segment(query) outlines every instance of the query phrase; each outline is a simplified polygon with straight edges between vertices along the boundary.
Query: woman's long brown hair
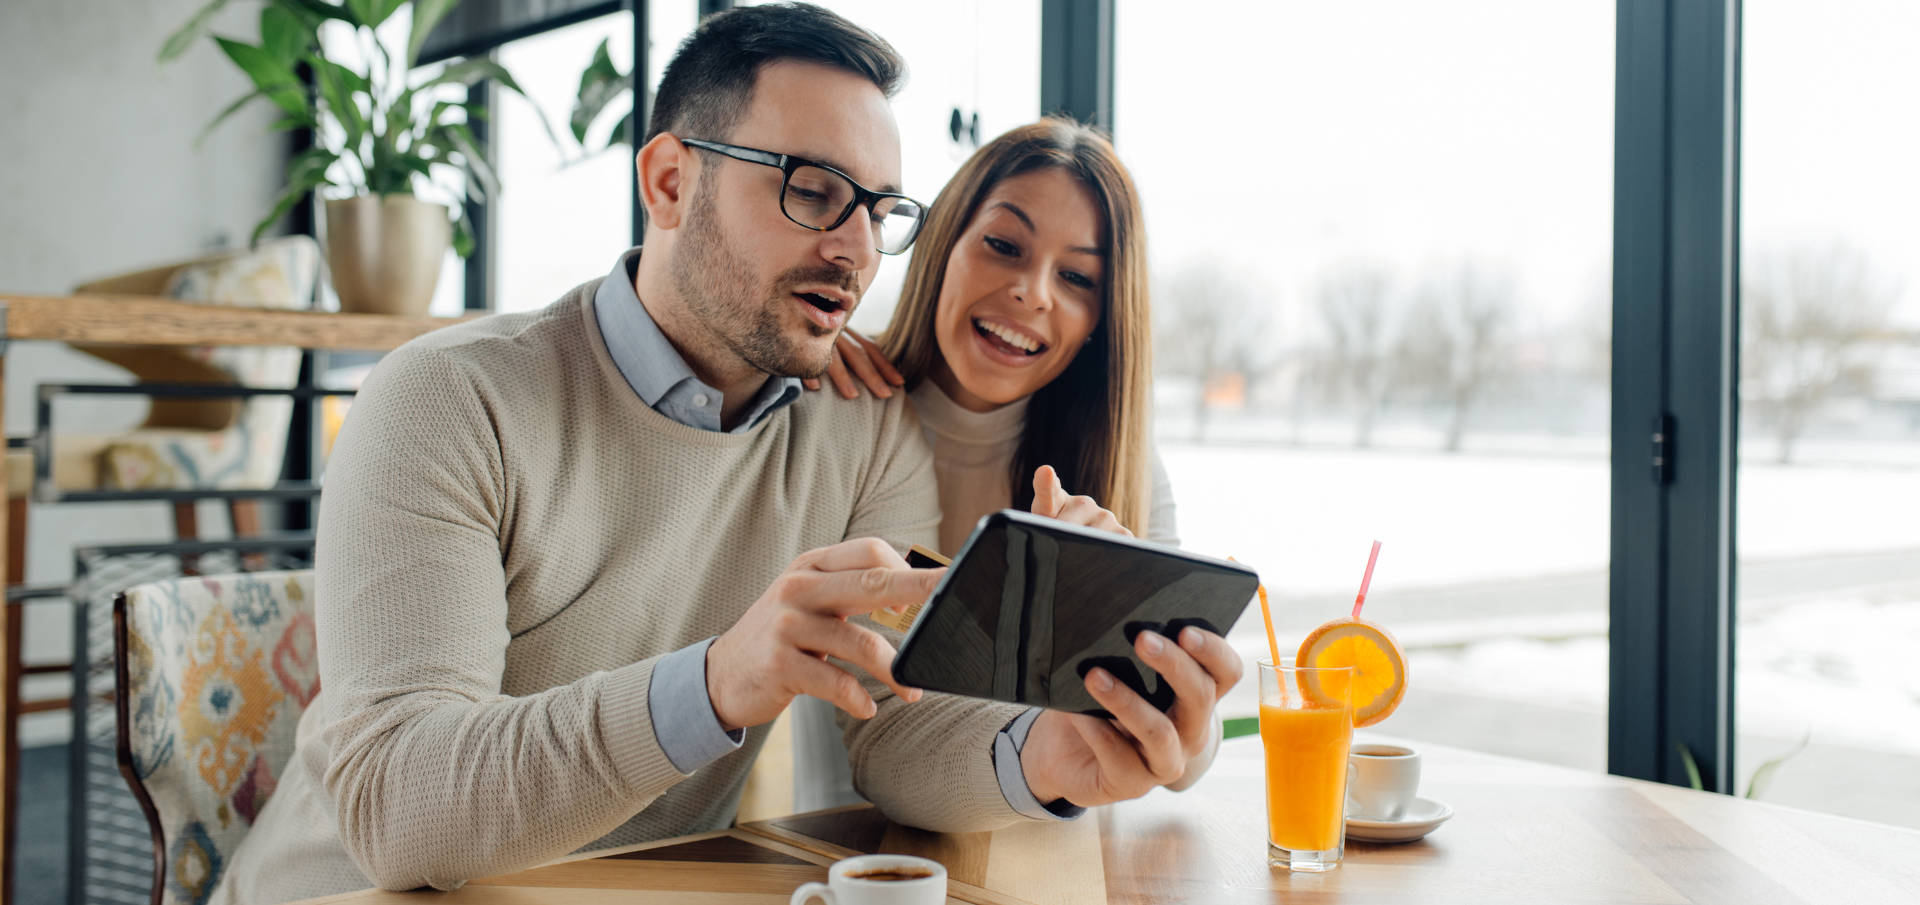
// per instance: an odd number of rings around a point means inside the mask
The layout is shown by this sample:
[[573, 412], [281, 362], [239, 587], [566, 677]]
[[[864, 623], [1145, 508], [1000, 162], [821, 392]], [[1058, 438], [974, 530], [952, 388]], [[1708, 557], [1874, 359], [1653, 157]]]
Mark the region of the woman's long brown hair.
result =
[[934, 202], [908, 268], [899, 303], [880, 344], [912, 389], [929, 376], [938, 355], [935, 315], [950, 255], [989, 192], [1004, 179], [1044, 169], [1061, 168], [1079, 179], [1097, 199], [1106, 223], [1103, 315], [1091, 338], [1061, 375], [1031, 396], [1022, 440], [1011, 464], [1012, 507], [1031, 508], [1033, 471], [1043, 464], [1055, 466], [1068, 493], [1090, 495], [1139, 537], [1146, 534], [1151, 492], [1150, 460], [1151, 318], [1144, 230], [1138, 192], [1109, 140], [1098, 131], [1066, 119], [1050, 118], [1008, 132], [981, 148], [961, 167]]

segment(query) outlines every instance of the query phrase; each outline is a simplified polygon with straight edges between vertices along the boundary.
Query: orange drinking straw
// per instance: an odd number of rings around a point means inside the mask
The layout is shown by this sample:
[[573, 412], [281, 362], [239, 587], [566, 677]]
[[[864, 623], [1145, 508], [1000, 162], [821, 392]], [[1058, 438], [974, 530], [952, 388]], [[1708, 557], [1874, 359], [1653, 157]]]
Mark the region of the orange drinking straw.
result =
[[1263, 584], [1257, 586], [1257, 591], [1260, 602], [1273, 665], [1277, 669], [1280, 665], [1280, 657], [1271, 618], [1268, 596]]
[[1351, 614], [1354, 621], [1359, 619], [1382, 544], [1377, 540], [1373, 542], [1369, 558], [1358, 594]]
[[[1257, 589], [1258, 597], [1261, 605], [1264, 623], [1269, 644], [1272, 664], [1277, 669], [1280, 665], [1280, 657], [1270, 611], [1268, 596], [1263, 584], [1258, 584]], [[1230, 560], [1237, 562], [1233, 557], [1229, 557]]]

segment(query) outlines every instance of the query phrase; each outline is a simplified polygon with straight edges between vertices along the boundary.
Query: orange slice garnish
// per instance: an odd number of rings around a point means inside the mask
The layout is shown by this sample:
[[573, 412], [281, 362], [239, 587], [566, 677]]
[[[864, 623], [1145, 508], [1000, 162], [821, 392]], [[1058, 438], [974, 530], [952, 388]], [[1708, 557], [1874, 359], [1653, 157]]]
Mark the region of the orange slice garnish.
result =
[[[1405, 655], [1396, 640], [1381, 626], [1364, 620], [1341, 618], [1326, 623], [1314, 630], [1301, 644], [1294, 662], [1301, 667], [1330, 668], [1349, 666], [1354, 668], [1350, 691], [1356, 728], [1374, 725], [1391, 715], [1404, 697], [1407, 685]], [[1313, 673], [1302, 673], [1302, 683], [1308, 693], [1321, 692], [1324, 698], [1338, 697], [1338, 688], [1322, 688]]]

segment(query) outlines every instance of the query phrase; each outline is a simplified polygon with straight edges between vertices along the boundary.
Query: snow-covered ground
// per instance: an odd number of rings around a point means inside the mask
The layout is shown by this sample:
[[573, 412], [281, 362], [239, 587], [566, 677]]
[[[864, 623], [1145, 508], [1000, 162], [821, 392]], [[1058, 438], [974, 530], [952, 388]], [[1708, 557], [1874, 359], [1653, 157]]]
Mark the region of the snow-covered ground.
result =
[[1285, 449], [1161, 445], [1160, 452], [1172, 480], [1183, 547], [1214, 556], [1232, 556], [1259, 569], [1268, 589], [1285, 594], [1356, 589], [1372, 539], [1385, 542], [1373, 585], [1377, 590], [1457, 584], [1603, 568], [1608, 558], [1608, 475], [1605, 460], [1539, 459], [1413, 453], [1300, 451]]
[[[1496, 580], [1604, 569], [1609, 559], [1609, 465], [1602, 458], [1534, 458], [1500, 455], [1304, 450], [1275, 447], [1182, 446], [1163, 442], [1160, 451], [1172, 480], [1184, 546], [1197, 552], [1234, 557], [1259, 569], [1270, 590], [1303, 593], [1355, 589], [1372, 539], [1385, 542], [1374, 586], [1377, 590], [1473, 584]], [[1916, 446], [1910, 466], [1743, 464], [1739, 473], [1737, 541], [1742, 558], [1763, 559], [1879, 550], [1920, 549], [1920, 449]]]
[[[1913, 651], [1920, 650], [1920, 587], [1907, 590], [1825, 595], [1775, 608], [1738, 625], [1736, 665], [1736, 722], [1743, 734], [1797, 740], [1808, 732], [1817, 743], [1920, 754], [1920, 672], [1912, 668]], [[1506, 637], [1457, 647], [1409, 650], [1410, 670], [1416, 681], [1437, 689], [1524, 702], [1603, 711], [1607, 703], [1608, 642], [1602, 635], [1554, 641]]]
[[[1188, 549], [1213, 555], [1231, 555], [1260, 569], [1270, 589], [1295, 597], [1352, 593], [1372, 539], [1385, 541], [1374, 590], [1493, 587], [1525, 578], [1604, 570], [1608, 560], [1608, 467], [1599, 459], [1165, 445], [1161, 449], [1179, 504], [1180, 532]], [[1744, 611], [1736, 641], [1737, 717], [1741, 733], [1796, 740], [1810, 730], [1816, 743], [1920, 754], [1920, 675], [1910, 664], [1920, 646], [1920, 581], [1875, 587], [1860, 585], [1773, 599]], [[1408, 621], [1402, 632], [1414, 681], [1432, 689], [1603, 713], [1607, 703], [1608, 652], [1603, 596], [1592, 611], [1447, 615], [1445, 621]], [[1920, 548], [1920, 456], [1912, 466], [1744, 464], [1740, 473], [1738, 541], [1743, 560], [1776, 560]], [[1265, 654], [1262, 634], [1244, 622], [1234, 639], [1248, 662]], [[1225, 716], [1251, 715], [1255, 699], [1239, 690], [1221, 707]], [[1297, 624], [1300, 613], [1275, 613], [1278, 620]]]

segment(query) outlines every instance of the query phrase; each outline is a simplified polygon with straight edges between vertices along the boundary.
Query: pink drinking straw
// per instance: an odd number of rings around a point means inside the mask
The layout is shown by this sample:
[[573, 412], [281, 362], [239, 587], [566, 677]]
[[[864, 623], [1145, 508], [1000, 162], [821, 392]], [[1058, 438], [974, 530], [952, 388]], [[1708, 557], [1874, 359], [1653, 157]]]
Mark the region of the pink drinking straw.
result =
[[1352, 618], [1358, 621], [1365, 600], [1381, 547], [1381, 542], [1376, 540], [1373, 543], [1363, 578], [1352, 612]]

